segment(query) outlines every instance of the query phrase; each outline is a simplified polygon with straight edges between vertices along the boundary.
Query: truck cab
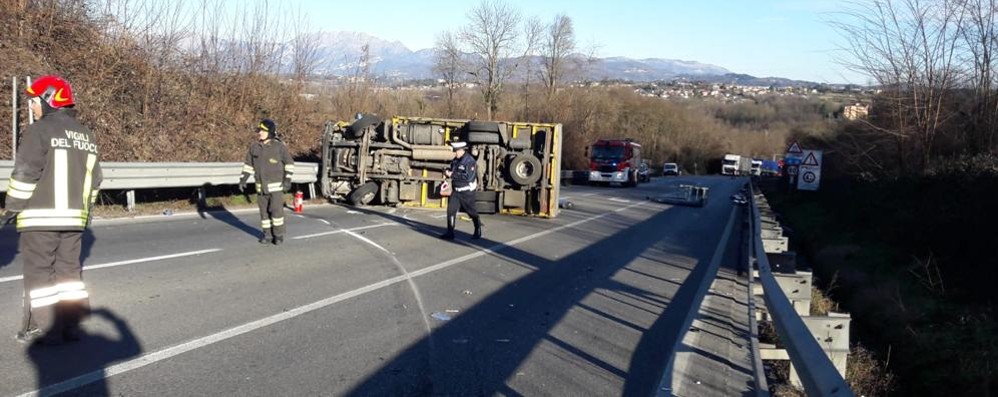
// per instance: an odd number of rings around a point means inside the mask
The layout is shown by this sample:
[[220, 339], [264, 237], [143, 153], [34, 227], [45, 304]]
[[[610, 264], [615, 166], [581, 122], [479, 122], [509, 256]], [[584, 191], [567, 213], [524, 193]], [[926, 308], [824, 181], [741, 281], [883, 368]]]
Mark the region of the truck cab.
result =
[[726, 154], [723, 159], [722, 164], [722, 174], [731, 176], [740, 175], [740, 173], [742, 158], [740, 155], [730, 154]]
[[641, 182], [640, 167], [642, 163], [641, 150], [641, 145], [631, 139], [599, 139], [588, 148], [590, 163], [589, 180], [591, 184], [606, 185], [613, 183], [619, 183], [624, 186], [633, 187]]

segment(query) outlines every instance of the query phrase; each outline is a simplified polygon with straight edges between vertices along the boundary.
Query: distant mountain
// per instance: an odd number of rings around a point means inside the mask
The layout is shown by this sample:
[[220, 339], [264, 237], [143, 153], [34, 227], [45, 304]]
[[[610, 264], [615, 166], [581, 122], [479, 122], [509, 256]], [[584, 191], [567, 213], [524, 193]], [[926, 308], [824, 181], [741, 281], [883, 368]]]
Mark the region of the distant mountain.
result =
[[[397, 41], [389, 41], [363, 33], [353, 32], [328, 32], [317, 35], [318, 44], [317, 55], [319, 61], [315, 72], [320, 75], [348, 77], [356, 74], [360, 68], [364, 45], [369, 45], [368, 66], [371, 76], [393, 80], [433, 79], [434, 49], [413, 51]], [[779, 78], [761, 78], [733, 73], [724, 67], [692, 61], [656, 58], [636, 59], [624, 57], [601, 58], [590, 67], [586, 78], [592, 80], [623, 80], [642, 82], [677, 79], [682, 80], [733, 83], [744, 85], [806, 85], [811, 83]], [[540, 57], [533, 57], [531, 62], [539, 65]]]
[[726, 74], [708, 75], [681, 75], [675, 76], [672, 80], [726, 84], [740, 85], [745, 86], [765, 86], [785, 87], [818, 86], [822, 84], [808, 81], [796, 80], [778, 77], [757, 77], [745, 74], [727, 73]]

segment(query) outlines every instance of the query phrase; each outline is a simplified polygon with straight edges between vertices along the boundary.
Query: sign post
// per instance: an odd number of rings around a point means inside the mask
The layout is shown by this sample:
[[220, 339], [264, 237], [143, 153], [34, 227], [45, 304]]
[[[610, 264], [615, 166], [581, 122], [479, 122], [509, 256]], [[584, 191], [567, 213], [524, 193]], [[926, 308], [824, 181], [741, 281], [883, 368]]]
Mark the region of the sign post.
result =
[[800, 167], [799, 174], [800, 174], [797, 186], [799, 190], [817, 191], [820, 185], [822, 157], [823, 152], [819, 150], [807, 150], [804, 154]]
[[798, 183], [799, 167], [801, 163], [803, 151], [798, 141], [793, 141], [786, 151], [786, 154], [784, 160], [788, 177], [788, 187], [792, 188], [799, 184]]

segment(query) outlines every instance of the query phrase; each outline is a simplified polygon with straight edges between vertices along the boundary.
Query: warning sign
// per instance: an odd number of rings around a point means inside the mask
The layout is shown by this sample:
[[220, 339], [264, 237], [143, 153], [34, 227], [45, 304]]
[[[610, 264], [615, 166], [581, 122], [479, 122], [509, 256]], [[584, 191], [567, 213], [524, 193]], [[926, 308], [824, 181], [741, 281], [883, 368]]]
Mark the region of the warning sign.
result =
[[801, 161], [801, 165], [808, 166], [820, 166], [819, 162], [816, 157], [814, 153], [816, 151], [809, 151], [802, 162]]
[[818, 190], [820, 184], [822, 157], [823, 152], [819, 150], [807, 150], [802, 153], [803, 160], [800, 165], [799, 174], [798, 189], [803, 190], [809, 190], [813, 191]]
[[799, 155], [803, 153], [803, 151], [797, 141], [794, 141], [789, 147], [786, 152], [788, 154], [795, 154]]

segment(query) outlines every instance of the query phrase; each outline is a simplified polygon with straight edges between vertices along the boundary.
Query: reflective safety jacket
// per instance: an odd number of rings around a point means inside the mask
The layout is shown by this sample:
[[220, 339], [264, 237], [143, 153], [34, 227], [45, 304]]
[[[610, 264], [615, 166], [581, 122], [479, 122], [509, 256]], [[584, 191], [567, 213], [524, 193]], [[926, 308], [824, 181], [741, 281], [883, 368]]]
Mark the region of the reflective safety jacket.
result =
[[283, 192], [283, 184], [285, 180], [290, 181], [294, 171], [294, 161], [284, 143], [276, 139], [270, 139], [267, 143], [257, 142], [250, 144], [243, 167], [243, 175], [254, 175], [258, 194], [266, 194]]
[[466, 152], [461, 158], [452, 160], [450, 165], [452, 174], [452, 178], [454, 189], [459, 192], [469, 191], [473, 191], [477, 189], [477, 162], [471, 154]]
[[96, 200], [99, 187], [102, 180], [98, 146], [91, 131], [75, 120], [75, 109], [56, 109], [27, 128], [18, 148], [13, 172], [10, 179], [5, 204], [6, 210], [19, 212], [17, 219], [17, 231], [82, 231], [87, 225], [90, 208]]

